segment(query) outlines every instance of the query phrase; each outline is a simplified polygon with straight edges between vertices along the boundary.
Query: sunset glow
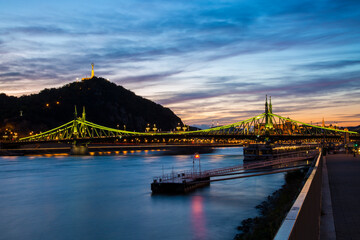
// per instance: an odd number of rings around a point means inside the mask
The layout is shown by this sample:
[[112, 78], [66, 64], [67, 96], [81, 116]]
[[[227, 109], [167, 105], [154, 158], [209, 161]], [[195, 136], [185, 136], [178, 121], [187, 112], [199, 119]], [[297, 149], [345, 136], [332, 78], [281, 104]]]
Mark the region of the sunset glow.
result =
[[320, 124], [324, 117], [326, 125], [354, 126], [360, 124], [360, 41], [360, 2], [335, 0], [317, 1], [204, 1], [116, 1], [112, 0], [98, 1], [68, 1], [49, 2], [37, 0], [13, 0], [0, 3], [0, 86], [0, 92], [17, 96], [36, 93], [45, 88], [57, 87], [92, 75], [91, 63], [95, 62], [95, 75], [106, 78], [140, 95], [171, 109], [188, 124], [205, 127], [227, 124], [243, 120], [263, 112], [265, 95], [272, 95], [274, 113], [307, 123]]

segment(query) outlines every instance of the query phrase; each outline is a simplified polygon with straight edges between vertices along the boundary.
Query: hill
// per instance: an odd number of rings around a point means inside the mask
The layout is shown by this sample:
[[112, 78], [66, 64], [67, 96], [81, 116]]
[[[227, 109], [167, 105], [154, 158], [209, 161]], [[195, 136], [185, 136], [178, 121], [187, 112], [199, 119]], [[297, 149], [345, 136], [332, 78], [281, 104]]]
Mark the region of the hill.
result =
[[0, 94], [0, 127], [6, 127], [14, 129], [23, 135], [28, 135], [30, 131], [38, 132], [51, 129], [69, 121], [74, 118], [74, 106], [77, 106], [79, 116], [81, 115], [82, 107], [85, 106], [87, 120], [102, 125], [114, 128], [124, 129], [125, 124], [126, 130], [133, 131], [144, 131], [147, 124], [156, 124], [157, 128], [163, 130], [170, 130], [175, 128], [179, 122], [182, 124], [182, 120], [169, 109], [162, 106], [151, 101], [136, 95], [134, 93], [103, 78], [97, 77], [93, 78], [79, 82], [74, 82], [59, 88], [45, 89], [39, 93], [25, 96], [18, 97], [8, 96], [4, 94]]
[[359, 126], [353, 127], [348, 127], [349, 132], [350, 131], [354, 131], [360, 133], [360, 124]]

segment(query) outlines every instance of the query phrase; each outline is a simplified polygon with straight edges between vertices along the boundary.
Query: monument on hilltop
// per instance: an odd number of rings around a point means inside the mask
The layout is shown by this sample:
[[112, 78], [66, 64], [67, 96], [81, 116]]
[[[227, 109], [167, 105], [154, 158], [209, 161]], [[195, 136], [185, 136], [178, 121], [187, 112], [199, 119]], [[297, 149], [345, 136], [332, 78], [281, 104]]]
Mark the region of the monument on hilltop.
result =
[[94, 76], [94, 63], [90, 64], [92, 65], [91, 77], [87, 78], [82, 78], [82, 80], [88, 80], [93, 78]]

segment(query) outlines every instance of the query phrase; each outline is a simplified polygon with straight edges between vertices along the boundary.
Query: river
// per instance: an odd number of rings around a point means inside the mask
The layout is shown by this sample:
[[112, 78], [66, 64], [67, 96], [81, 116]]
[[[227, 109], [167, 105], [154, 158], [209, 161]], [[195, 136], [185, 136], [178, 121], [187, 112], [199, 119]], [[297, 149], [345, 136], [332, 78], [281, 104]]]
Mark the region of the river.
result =
[[[255, 206], [264, 201], [266, 197], [284, 184], [284, 173], [212, 183], [210, 187], [203, 188], [186, 195], [175, 196], [151, 195], [150, 183], [153, 177], [174, 171], [191, 170], [193, 163], [190, 155], [162, 155], [160, 151], [136, 151], [113, 155], [91, 156], [77, 157], [65, 155], [0, 157], [0, 239], [123, 239], [127, 240], [148, 239], [168, 239], [181, 240], [186, 239], [205, 240], [233, 239], [242, 220], [257, 215]], [[242, 164], [242, 148], [221, 148], [214, 152], [201, 155], [201, 166], [203, 170]]]

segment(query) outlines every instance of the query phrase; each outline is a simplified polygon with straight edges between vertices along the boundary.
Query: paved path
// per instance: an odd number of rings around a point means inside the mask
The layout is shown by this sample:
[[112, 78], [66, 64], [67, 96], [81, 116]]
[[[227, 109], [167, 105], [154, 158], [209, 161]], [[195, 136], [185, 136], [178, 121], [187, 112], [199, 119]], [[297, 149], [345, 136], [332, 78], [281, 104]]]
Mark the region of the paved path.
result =
[[344, 239], [349, 240], [353, 239], [356, 240], [360, 239], [360, 156], [355, 157], [349, 154], [326, 155], [326, 162], [328, 173], [329, 182], [334, 221], [335, 225], [336, 239], [340, 240]]

